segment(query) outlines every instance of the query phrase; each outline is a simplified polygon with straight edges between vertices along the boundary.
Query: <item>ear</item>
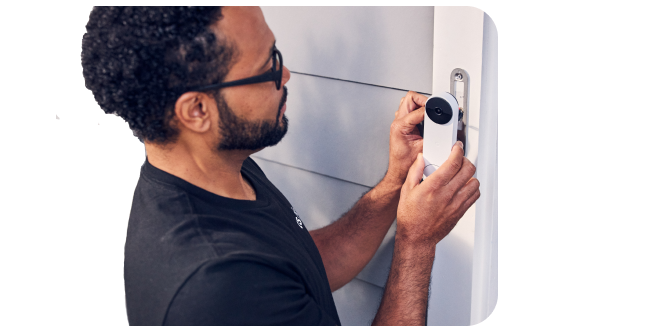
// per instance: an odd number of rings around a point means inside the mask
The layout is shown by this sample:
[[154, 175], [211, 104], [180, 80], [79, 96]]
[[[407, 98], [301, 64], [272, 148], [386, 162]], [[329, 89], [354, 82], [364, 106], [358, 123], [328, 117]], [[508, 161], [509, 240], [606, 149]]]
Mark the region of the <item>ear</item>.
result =
[[184, 127], [191, 131], [198, 133], [203, 133], [209, 130], [213, 121], [211, 114], [209, 110], [214, 102], [203, 93], [195, 92], [186, 92], [177, 99], [175, 105], [175, 113], [177, 121]]

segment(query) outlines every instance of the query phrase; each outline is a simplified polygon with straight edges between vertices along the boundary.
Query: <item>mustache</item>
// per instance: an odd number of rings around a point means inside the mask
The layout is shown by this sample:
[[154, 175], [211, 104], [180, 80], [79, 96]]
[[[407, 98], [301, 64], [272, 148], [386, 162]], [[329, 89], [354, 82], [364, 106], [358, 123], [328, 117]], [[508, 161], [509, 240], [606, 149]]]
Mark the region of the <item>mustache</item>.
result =
[[277, 112], [277, 118], [279, 115], [280, 112], [281, 114], [281, 108], [282, 108], [285, 103], [286, 105], [286, 101], [288, 98], [288, 89], [284, 84], [284, 94], [282, 98], [281, 96], [281, 101], [279, 104], [279, 109]]
[[278, 123], [279, 119], [281, 112], [282, 107], [284, 106], [287, 100], [288, 90], [286, 86], [283, 87], [284, 91], [284, 92], [278, 108], [277, 117], [277, 121]]
[[281, 109], [284, 105], [286, 103], [288, 94], [288, 90], [286, 86], [284, 86], [284, 91], [280, 104], [280, 108], [278, 109]]

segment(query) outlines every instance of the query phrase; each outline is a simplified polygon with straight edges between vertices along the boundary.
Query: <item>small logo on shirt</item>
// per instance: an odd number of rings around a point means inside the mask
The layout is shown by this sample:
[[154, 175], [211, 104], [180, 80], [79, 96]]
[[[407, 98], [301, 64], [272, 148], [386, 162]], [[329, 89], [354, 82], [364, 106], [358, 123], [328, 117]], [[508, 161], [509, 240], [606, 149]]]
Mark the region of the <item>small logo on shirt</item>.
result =
[[297, 224], [303, 229], [304, 228], [303, 225], [302, 221], [298, 215], [295, 209], [291, 206], [291, 208], [295, 215]]

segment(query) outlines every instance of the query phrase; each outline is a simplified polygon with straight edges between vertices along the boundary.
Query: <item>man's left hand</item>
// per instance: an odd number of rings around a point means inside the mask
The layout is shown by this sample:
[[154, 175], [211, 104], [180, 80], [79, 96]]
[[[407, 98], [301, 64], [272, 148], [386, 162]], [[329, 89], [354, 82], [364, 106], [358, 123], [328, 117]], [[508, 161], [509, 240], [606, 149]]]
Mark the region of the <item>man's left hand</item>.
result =
[[395, 118], [391, 125], [390, 132], [389, 166], [385, 178], [388, 178], [402, 185], [406, 178], [410, 167], [416, 159], [418, 153], [422, 152], [423, 144], [422, 136], [416, 125], [423, 121], [425, 112], [425, 103], [428, 97], [409, 90], [406, 96], [401, 99], [400, 105], [398, 110], [395, 114]]

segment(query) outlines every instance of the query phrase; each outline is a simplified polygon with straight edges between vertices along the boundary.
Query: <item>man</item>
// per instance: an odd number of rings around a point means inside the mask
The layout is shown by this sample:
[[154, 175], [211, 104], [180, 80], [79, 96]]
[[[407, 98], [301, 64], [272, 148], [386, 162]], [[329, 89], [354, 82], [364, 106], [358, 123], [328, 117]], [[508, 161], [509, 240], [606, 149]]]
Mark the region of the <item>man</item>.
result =
[[286, 110], [288, 71], [260, 9], [249, 7], [170, 8], [94, 8], [83, 41], [82, 61], [87, 85], [104, 111], [122, 116], [145, 145], [147, 156], [134, 195], [125, 250], [125, 281], [128, 318], [130, 325], [340, 325], [331, 293], [354, 278], [373, 256], [394, 219], [398, 218], [393, 263], [374, 325], [424, 325], [429, 282], [436, 244], [445, 236], [480, 195], [473, 165], [464, 157], [462, 144], [455, 145], [447, 162], [423, 181], [422, 139], [415, 126], [423, 120], [425, 96], [410, 92], [402, 99], [390, 131], [389, 167], [385, 177], [343, 216], [330, 226], [308, 232], [284, 196], [270, 182], [249, 155], [279, 142], [288, 129]]

